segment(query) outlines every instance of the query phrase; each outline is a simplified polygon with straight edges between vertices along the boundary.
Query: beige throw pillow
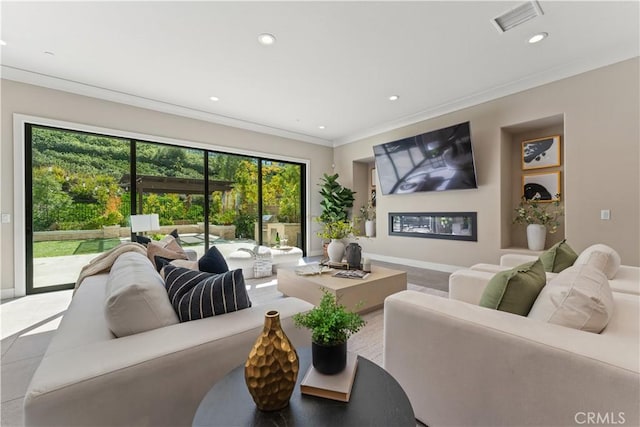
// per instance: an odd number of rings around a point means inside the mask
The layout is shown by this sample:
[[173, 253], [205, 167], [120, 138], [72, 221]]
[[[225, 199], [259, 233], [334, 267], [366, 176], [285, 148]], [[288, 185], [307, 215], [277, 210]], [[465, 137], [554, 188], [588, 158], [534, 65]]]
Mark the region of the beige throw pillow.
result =
[[110, 329], [116, 337], [122, 337], [178, 323], [178, 318], [170, 302], [162, 279], [149, 260], [139, 253], [128, 252], [118, 256], [112, 267], [107, 282], [107, 291], [105, 307], [105, 316]]
[[574, 264], [575, 265], [590, 265], [595, 267], [604, 273], [608, 279], [613, 279], [619, 268], [621, 263], [621, 259], [618, 253], [612, 248], [603, 244], [594, 244], [581, 252]]
[[174, 237], [169, 234], [159, 241], [151, 241], [147, 247], [147, 256], [156, 268], [158, 270], [162, 267], [156, 261], [156, 256], [171, 260], [182, 259], [189, 259], [183, 249]]
[[612, 292], [606, 277], [601, 271], [590, 265], [576, 265], [562, 271], [543, 288], [528, 315], [529, 318], [585, 331], [599, 333], [606, 327], [613, 313], [614, 307]]

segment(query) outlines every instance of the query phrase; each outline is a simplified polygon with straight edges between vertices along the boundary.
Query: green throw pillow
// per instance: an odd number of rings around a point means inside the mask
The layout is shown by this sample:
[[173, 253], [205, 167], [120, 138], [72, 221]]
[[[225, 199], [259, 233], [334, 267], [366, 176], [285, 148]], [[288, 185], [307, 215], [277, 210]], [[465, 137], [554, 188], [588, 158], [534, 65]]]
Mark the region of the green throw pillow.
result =
[[483, 293], [479, 304], [480, 306], [508, 312], [524, 316], [528, 314], [538, 295], [546, 283], [546, 276], [542, 263], [539, 258], [538, 260], [518, 266], [510, 270], [497, 273], [489, 282]]
[[566, 242], [566, 238], [554, 245], [542, 254], [540, 255], [540, 259], [546, 272], [558, 273], [571, 266], [572, 266], [579, 256]]

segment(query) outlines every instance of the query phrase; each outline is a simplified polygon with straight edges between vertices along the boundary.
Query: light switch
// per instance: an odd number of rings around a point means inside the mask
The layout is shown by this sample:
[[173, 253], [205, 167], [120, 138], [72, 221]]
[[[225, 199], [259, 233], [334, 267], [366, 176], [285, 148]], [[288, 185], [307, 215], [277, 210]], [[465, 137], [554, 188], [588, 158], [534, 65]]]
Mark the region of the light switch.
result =
[[608, 210], [601, 210], [601, 220], [610, 220], [610, 210], [606, 209]]
[[1, 216], [1, 222], [4, 223], [10, 223], [11, 221], [11, 215], [7, 213], [3, 213]]

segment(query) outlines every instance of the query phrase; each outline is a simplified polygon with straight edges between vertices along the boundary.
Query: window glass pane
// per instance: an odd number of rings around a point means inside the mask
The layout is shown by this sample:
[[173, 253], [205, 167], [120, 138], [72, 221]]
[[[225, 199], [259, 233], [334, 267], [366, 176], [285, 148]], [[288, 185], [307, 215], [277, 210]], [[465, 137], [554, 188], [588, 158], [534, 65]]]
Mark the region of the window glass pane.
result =
[[124, 139], [32, 126], [31, 131], [31, 200], [27, 209], [27, 218], [31, 218], [32, 234], [31, 251], [32, 275], [29, 287], [34, 289], [75, 283], [82, 267], [99, 253], [110, 249], [129, 238], [127, 219], [129, 215], [129, 191], [119, 185], [121, 177], [129, 172], [129, 141]]
[[214, 244], [222, 244], [232, 241], [257, 242], [256, 235], [258, 208], [257, 159], [251, 157], [209, 152], [210, 206], [209, 216], [211, 233], [215, 236]]
[[177, 229], [182, 246], [196, 251], [199, 257], [204, 253], [204, 150], [179, 147], [147, 142], [136, 142], [136, 209], [138, 214], [158, 214], [160, 229], [143, 232], [148, 237], [159, 239]]
[[263, 241], [265, 245], [302, 246], [301, 213], [301, 166], [295, 164], [263, 160], [262, 165], [262, 179]]

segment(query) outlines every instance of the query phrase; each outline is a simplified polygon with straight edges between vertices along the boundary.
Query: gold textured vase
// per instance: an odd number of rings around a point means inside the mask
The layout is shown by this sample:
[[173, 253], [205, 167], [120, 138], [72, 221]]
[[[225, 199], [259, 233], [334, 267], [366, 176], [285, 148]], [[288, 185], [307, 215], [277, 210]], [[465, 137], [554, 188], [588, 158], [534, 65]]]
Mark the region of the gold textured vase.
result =
[[263, 330], [254, 345], [245, 364], [245, 380], [249, 391], [259, 410], [272, 411], [281, 409], [287, 406], [297, 380], [299, 369], [299, 361], [297, 353], [281, 327], [279, 312], [272, 310], [265, 313], [265, 321]]

